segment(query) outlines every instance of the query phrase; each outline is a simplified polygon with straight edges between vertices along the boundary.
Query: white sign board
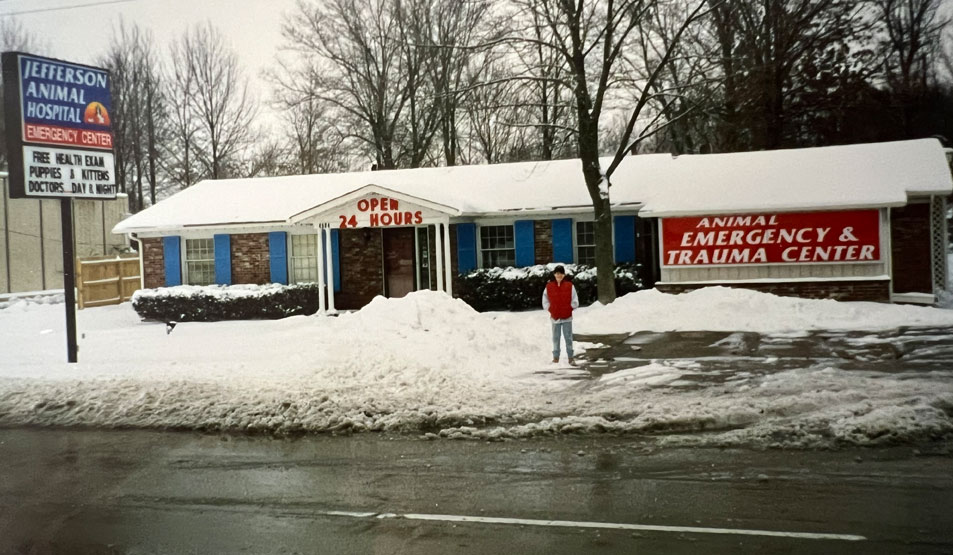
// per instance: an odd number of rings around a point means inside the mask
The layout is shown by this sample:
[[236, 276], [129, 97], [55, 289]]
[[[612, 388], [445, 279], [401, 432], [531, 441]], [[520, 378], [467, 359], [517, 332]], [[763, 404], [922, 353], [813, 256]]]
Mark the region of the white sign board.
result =
[[78, 198], [109, 199], [116, 198], [117, 188], [113, 168], [115, 167], [113, 153], [108, 151], [84, 151], [27, 145], [23, 145], [25, 188], [29, 196], [42, 196], [54, 198]]

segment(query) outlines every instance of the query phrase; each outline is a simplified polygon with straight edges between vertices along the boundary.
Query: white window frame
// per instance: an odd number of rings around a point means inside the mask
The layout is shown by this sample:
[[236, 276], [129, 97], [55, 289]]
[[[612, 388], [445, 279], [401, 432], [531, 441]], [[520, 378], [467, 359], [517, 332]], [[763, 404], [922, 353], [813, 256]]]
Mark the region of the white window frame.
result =
[[[186, 285], [194, 285], [198, 286], [213, 285], [216, 283], [215, 269], [215, 242], [213, 236], [196, 236], [192, 237], [184, 236], [180, 240], [182, 241], [181, 250], [182, 278], [182, 283]], [[210, 251], [211, 255], [211, 259], [205, 259], [189, 260], [189, 241], [209, 241], [211, 245]], [[192, 270], [189, 263], [197, 263], [199, 262], [210, 262], [211, 275], [211, 279], [209, 283], [197, 283], [193, 281]]]
[[[580, 247], [592, 247], [593, 258], [591, 266], [595, 266], [595, 220], [573, 219], [573, 236], [574, 258], [574, 262], [578, 264], [584, 264], [581, 260], [580, 251]], [[588, 223], [593, 225], [592, 236], [593, 242], [590, 244], [582, 245], [579, 240], [579, 234], [578, 225], [582, 223]]]
[[[515, 223], [512, 221], [494, 222], [478, 223], [477, 228], [477, 238], [478, 268], [484, 268], [488, 267], [484, 263], [484, 252], [489, 251], [512, 251], [512, 262], [511, 266], [515, 266], [516, 262], [515, 227]], [[483, 240], [484, 228], [490, 227], [507, 227], [512, 234], [513, 242], [513, 246], [508, 249], [495, 248], [491, 249], [483, 249]]]
[[[318, 256], [318, 233], [308, 233], [306, 234], [289, 234], [288, 255], [288, 272], [289, 284], [300, 283], [318, 283], [318, 268], [317, 264]], [[314, 243], [314, 251], [312, 255], [297, 256], [295, 253], [294, 238], [309, 237], [313, 239]], [[313, 280], [298, 280], [296, 273], [297, 265], [296, 260], [306, 260], [312, 259]]]

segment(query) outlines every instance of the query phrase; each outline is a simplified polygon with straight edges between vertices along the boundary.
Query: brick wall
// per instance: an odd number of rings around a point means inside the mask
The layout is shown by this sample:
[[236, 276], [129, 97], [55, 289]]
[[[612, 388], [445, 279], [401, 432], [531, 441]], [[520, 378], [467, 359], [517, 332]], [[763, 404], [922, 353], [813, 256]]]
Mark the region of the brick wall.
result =
[[231, 259], [231, 275], [233, 284], [263, 284], [270, 283], [270, 262], [268, 237], [267, 233], [251, 233], [249, 234], [233, 234], [230, 239], [231, 245], [230, 251]]
[[166, 285], [165, 280], [164, 252], [162, 238], [143, 238], [141, 242], [144, 278], [144, 288], [151, 288], [163, 287]]
[[[722, 286], [748, 289], [785, 296], [819, 299], [833, 299], [841, 301], [862, 301], [889, 302], [889, 281], [884, 280], [876, 281], [824, 281], [802, 282], [764, 283], [721, 283]], [[656, 284], [657, 289], [666, 293], [681, 293], [701, 288], [707, 285], [687, 284]]]
[[552, 225], [551, 220], [538, 220], [534, 222], [534, 237], [535, 259], [536, 264], [546, 264], [552, 262], [553, 257], [552, 234]]
[[383, 293], [382, 238], [380, 229], [368, 228], [364, 229], [340, 229], [339, 242], [341, 285], [341, 291], [335, 293], [335, 309], [357, 309], [363, 307], [375, 296]]
[[933, 293], [932, 277], [930, 220], [930, 205], [926, 203], [918, 203], [891, 210], [890, 224], [891, 228], [891, 244], [893, 288], [895, 292], [912, 292]]

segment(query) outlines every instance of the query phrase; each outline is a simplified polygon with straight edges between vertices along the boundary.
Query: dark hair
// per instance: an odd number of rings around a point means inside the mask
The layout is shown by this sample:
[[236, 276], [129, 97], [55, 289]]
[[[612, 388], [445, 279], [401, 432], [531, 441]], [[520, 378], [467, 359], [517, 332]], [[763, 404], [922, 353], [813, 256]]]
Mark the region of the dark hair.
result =
[[553, 270], [553, 274], [558, 273], [566, 274], [564, 266], [560, 265], [557, 265]]

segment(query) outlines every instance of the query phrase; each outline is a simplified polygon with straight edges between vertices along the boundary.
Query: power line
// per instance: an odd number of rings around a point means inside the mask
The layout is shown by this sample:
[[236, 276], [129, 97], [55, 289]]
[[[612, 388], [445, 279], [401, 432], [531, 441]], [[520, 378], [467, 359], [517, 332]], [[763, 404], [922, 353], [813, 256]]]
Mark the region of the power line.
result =
[[[45, 12], [60, 11], [104, 5], [131, 2], [138, 0], [102, 0], [104, 1], [94, 2], [69, 6], [64, 6], [44, 8], [0, 14], [0, 17], [5, 17], [37, 13]], [[1, 2], [6, 0], [0, 0]]]

